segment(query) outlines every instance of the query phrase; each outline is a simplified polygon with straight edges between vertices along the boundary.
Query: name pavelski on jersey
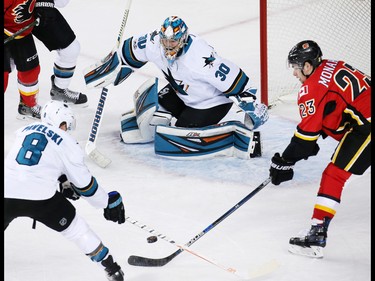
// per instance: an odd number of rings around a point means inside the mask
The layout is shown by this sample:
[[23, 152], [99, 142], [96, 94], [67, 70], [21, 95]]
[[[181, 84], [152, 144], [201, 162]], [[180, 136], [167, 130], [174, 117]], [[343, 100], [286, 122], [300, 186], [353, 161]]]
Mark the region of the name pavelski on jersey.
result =
[[58, 134], [53, 131], [46, 126], [41, 124], [36, 124], [38, 125], [32, 125], [25, 127], [22, 131], [22, 132], [27, 131], [36, 131], [44, 134], [54, 142], [58, 145], [60, 145], [63, 140], [63, 138]]

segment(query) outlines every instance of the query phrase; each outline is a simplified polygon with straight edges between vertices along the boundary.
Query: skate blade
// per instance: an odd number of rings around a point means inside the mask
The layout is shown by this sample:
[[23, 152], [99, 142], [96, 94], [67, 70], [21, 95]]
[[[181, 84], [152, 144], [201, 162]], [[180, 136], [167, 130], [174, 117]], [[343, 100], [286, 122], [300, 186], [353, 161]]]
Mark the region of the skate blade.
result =
[[323, 258], [323, 248], [318, 246], [304, 247], [303, 247], [296, 245], [289, 245], [288, 251], [294, 254], [299, 255], [315, 258]]
[[85, 103], [80, 104], [68, 103], [69, 106], [76, 108], [85, 108], [89, 106], [89, 103], [87, 102]]
[[29, 116], [31, 115], [26, 115], [20, 114], [18, 113], [16, 117], [16, 119], [21, 120], [31, 121], [32, 120], [36, 121], [40, 121], [41, 119], [35, 117]]

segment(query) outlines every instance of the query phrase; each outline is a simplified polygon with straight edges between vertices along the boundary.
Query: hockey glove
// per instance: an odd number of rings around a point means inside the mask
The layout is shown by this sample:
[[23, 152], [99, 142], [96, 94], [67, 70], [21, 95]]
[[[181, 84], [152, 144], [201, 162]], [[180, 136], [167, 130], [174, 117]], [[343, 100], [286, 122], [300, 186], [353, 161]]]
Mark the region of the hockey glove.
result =
[[43, 27], [53, 24], [55, 24], [56, 17], [57, 13], [57, 11], [54, 7], [54, 1], [52, 0], [37, 0], [35, 4], [34, 11], [37, 17], [39, 17], [40, 21], [38, 25], [38, 26]]
[[122, 66], [118, 74], [117, 75], [115, 80], [113, 84], [116, 86], [120, 84], [126, 79], [133, 73], [133, 70], [128, 67], [124, 66]]
[[261, 103], [259, 104], [255, 104], [256, 99], [256, 95], [257, 89], [251, 88], [236, 96], [237, 104], [246, 114], [245, 121], [246, 126], [253, 130], [264, 124], [269, 118], [268, 113], [268, 109], [266, 105]]
[[74, 201], [79, 199], [81, 195], [76, 192], [73, 184], [69, 182], [65, 174], [62, 174], [58, 179], [59, 183], [60, 181], [59, 187], [60, 193], [62, 193], [64, 197], [65, 197]]
[[287, 181], [292, 179], [294, 174], [293, 168], [295, 163], [293, 162], [289, 162], [285, 160], [281, 157], [279, 153], [275, 153], [271, 160], [270, 173], [271, 181], [274, 185], [278, 185], [282, 182]]
[[243, 109], [246, 114], [249, 118], [252, 124], [246, 124], [246, 117], [245, 120], [245, 125], [249, 127], [250, 129], [254, 130], [265, 123], [268, 119], [269, 118], [268, 113], [268, 109], [266, 105], [261, 103], [262, 104], [258, 104], [241, 102], [240, 104], [239, 102], [239, 107]]
[[305, 161], [306, 159], [307, 161], [308, 157], [312, 156], [316, 156], [318, 153], [320, 149], [319, 145], [316, 143], [315, 144], [313, 150], [309, 156], [304, 158]]
[[118, 224], [124, 223], [125, 221], [125, 212], [124, 207], [121, 196], [117, 191], [113, 191], [108, 193], [109, 198], [108, 201], [108, 205], [104, 210], [104, 217], [108, 220], [110, 220], [114, 222], [118, 222]]

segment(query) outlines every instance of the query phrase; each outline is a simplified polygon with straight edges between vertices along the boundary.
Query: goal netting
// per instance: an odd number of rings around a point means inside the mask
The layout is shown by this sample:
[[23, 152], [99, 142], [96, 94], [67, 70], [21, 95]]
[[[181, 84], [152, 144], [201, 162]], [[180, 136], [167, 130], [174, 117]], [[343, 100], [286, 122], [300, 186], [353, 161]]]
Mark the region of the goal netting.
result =
[[292, 70], [287, 68], [287, 56], [291, 48], [300, 41], [309, 39], [317, 42], [323, 51], [323, 58], [345, 61], [354, 67], [371, 76], [371, 0], [366, 0], [260, 0], [261, 64], [261, 89], [262, 101], [269, 105], [277, 104], [279, 102], [291, 101], [295, 102], [300, 83], [292, 74]]

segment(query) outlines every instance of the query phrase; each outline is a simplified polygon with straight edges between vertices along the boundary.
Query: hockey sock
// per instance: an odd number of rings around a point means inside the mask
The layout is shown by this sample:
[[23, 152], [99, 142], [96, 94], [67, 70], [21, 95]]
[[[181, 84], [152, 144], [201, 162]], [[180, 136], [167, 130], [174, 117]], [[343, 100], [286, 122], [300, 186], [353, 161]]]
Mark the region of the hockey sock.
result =
[[9, 72], [4, 72], [4, 94], [7, 88], [9, 76]]
[[40, 71], [40, 67], [38, 64], [38, 66], [29, 71], [21, 72], [19, 71], [17, 75], [18, 79], [18, 86], [19, 92], [21, 96], [22, 101], [28, 106], [31, 107], [35, 106], [37, 103], [37, 94], [39, 93], [39, 89], [38, 78]]
[[316, 203], [314, 207], [312, 218], [313, 219], [321, 221], [326, 217], [332, 219], [336, 212], [337, 207], [340, 203], [342, 191], [346, 181], [348, 180], [351, 175], [351, 173], [341, 169], [336, 166], [331, 162], [326, 168], [323, 173], [317, 197]]

